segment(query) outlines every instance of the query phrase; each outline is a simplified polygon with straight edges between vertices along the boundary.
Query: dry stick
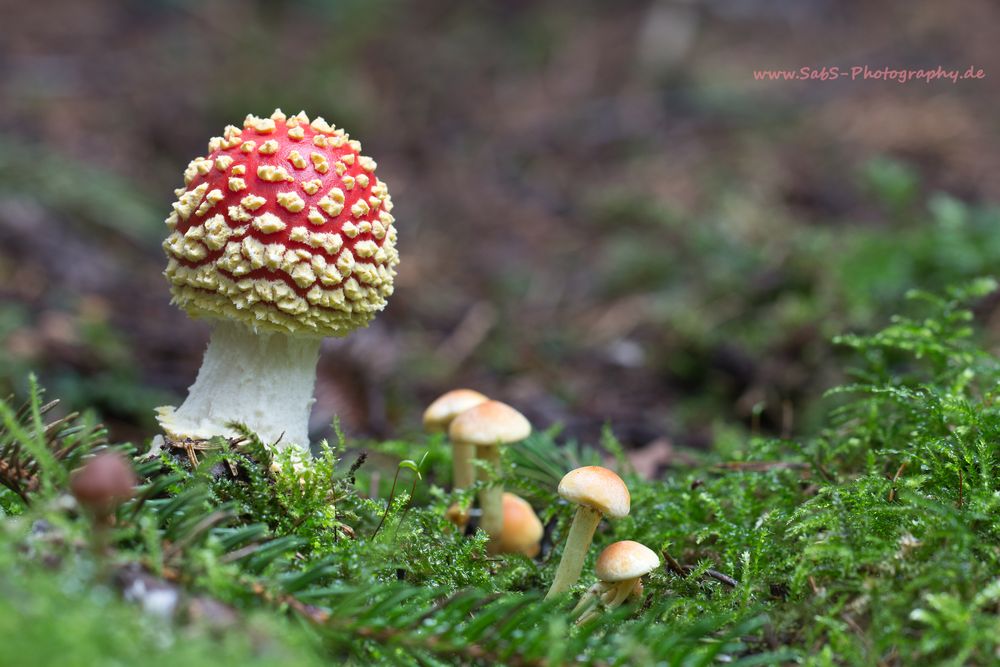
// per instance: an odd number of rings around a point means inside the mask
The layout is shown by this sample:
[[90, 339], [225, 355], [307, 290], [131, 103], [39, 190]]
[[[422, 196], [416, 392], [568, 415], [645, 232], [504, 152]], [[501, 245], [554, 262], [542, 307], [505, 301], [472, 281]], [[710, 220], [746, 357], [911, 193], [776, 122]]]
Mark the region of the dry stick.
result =
[[[669, 569], [680, 576], [687, 577], [695, 568], [695, 567], [682, 565], [667, 552], [665, 550], [661, 552], [664, 557], [665, 564]], [[726, 585], [734, 588], [738, 586], [739, 582], [733, 578], [718, 571], [711, 569], [704, 571], [703, 575], [716, 580]]]

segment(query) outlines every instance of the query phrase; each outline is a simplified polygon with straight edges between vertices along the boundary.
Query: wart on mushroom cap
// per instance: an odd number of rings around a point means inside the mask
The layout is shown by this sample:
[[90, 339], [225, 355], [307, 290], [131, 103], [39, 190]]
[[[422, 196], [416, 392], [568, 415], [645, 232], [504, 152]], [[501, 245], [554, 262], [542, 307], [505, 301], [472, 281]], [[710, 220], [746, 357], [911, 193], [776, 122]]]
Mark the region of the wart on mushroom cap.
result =
[[[499, 476], [501, 472], [499, 446], [519, 442], [531, 434], [531, 425], [523, 415], [513, 408], [499, 401], [489, 400], [465, 411], [452, 421], [449, 430], [451, 441], [477, 447], [477, 456], [487, 462]], [[498, 540], [503, 529], [502, 484], [494, 483], [479, 491], [479, 501], [482, 512], [482, 527], [494, 541]]]
[[567, 473], [559, 483], [558, 492], [563, 498], [578, 505], [566, 542], [562, 557], [546, 599], [553, 597], [568, 590], [578, 581], [593, 535], [603, 515], [613, 518], [621, 518], [628, 515], [630, 508], [630, 496], [627, 488], [619, 476], [612, 471], [598, 466], [585, 466]]
[[268, 119], [248, 115], [241, 128], [228, 125], [222, 136], [210, 139], [207, 156], [194, 159], [184, 172], [185, 186], [175, 191], [178, 199], [166, 221], [170, 233], [163, 245], [168, 257], [166, 272], [174, 302], [193, 316], [216, 321], [200, 372], [182, 406], [158, 409], [160, 426], [173, 438], [232, 435], [229, 422], [243, 422], [267, 441], [308, 446], [308, 423], [321, 338], [344, 335], [369, 323], [391, 295], [398, 257], [392, 205], [385, 183], [374, 176], [375, 161], [361, 154], [361, 144], [319, 117], [312, 121], [303, 113], [288, 118], [278, 109]]

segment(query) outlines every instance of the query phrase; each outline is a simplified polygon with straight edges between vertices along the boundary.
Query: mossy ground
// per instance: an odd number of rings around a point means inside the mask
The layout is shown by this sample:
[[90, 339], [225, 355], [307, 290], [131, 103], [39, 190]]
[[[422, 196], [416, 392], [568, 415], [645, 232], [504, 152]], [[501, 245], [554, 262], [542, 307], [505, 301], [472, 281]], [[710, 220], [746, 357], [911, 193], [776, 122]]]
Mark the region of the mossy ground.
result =
[[[66, 494], [66, 473], [100, 438], [85, 422], [65, 426], [61, 437], [81, 443], [65, 460], [45, 455], [59, 442], [44, 435], [37, 392], [21, 416], [3, 404], [3, 444], [36, 461], [38, 482], [27, 506], [12, 490], [3, 493], [0, 663], [42, 665], [144, 660], [146, 664], [319, 664], [331, 659], [362, 664], [504, 663], [509, 664], [711, 664], [721, 660], [745, 664], [993, 664], [998, 654], [1000, 590], [1000, 484], [997, 452], [1000, 424], [996, 395], [1000, 364], [979, 347], [970, 305], [996, 288], [988, 279], [943, 294], [913, 293], [908, 314], [872, 336], [845, 336], [837, 342], [855, 350], [854, 384], [837, 389], [825, 400], [829, 415], [813, 437], [795, 441], [755, 438], [723, 444], [692, 465], [651, 482], [636, 475], [610, 429], [602, 444], [632, 492], [632, 513], [625, 520], [601, 523], [577, 594], [591, 582], [593, 561], [602, 546], [619, 539], [635, 539], [665, 554], [665, 566], [648, 577], [643, 600], [584, 627], [574, 627], [570, 600], [540, 601], [554, 571], [572, 510], [553, 493], [560, 476], [576, 465], [601, 460], [597, 449], [573, 443], [556, 445], [557, 433], [539, 433], [506, 455], [504, 484], [532, 501], [549, 528], [541, 560], [487, 555], [482, 532], [466, 538], [442, 518], [455, 496], [446, 490], [449, 451], [441, 439], [365, 444], [371, 458], [400, 462], [393, 498], [367, 496], [375, 463], [353, 454], [362, 443], [325, 444], [307, 471], [272, 456], [249, 433], [240, 445], [215, 441], [192, 470], [185, 456], [166, 455], [136, 466], [145, 482], [137, 498], [120, 509], [107, 554], [96, 557], [91, 523]], [[173, 601], [167, 609], [136, 590], [159, 588]]]

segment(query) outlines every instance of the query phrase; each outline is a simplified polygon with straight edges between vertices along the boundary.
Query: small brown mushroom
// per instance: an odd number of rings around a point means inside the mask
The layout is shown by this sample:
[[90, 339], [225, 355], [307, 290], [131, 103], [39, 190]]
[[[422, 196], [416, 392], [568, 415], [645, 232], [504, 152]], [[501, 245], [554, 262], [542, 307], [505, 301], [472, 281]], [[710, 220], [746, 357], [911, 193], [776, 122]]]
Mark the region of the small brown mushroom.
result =
[[[577, 613], [585, 609], [592, 599], [596, 596], [608, 611], [620, 605], [628, 598], [642, 593], [641, 577], [659, 567], [660, 561], [656, 553], [640, 543], [625, 540], [613, 543], [603, 550], [599, 556], [595, 565], [595, 573], [600, 581], [589, 589], [581, 598], [573, 613]], [[596, 609], [592, 609], [579, 618], [578, 625], [596, 617], [600, 612]]]
[[[449, 433], [452, 441], [476, 447], [478, 457], [489, 463], [498, 477], [502, 474], [499, 446], [520, 442], [531, 434], [531, 425], [520, 412], [502, 402], [490, 400], [463, 412], [451, 422]], [[503, 487], [500, 481], [484, 487], [479, 493], [479, 501], [482, 512], [482, 527], [494, 541], [500, 538], [503, 527], [503, 510], [502, 505]]]
[[71, 491], [79, 504], [100, 520], [104, 520], [121, 504], [133, 497], [137, 479], [132, 467], [126, 458], [117, 452], [106, 451], [97, 455], [72, 474], [70, 484]]
[[470, 513], [467, 507], [463, 507], [461, 504], [456, 502], [449, 506], [445, 514], [445, 518], [460, 529], [462, 529], [468, 524], [470, 517]]
[[561, 560], [546, 598], [551, 598], [570, 589], [578, 580], [595, 531], [602, 517], [621, 518], [628, 515], [630, 508], [630, 496], [627, 488], [619, 476], [612, 471], [598, 466], [585, 466], [567, 473], [559, 483], [558, 492], [561, 497], [578, 505], [566, 542]]
[[[470, 389], [456, 389], [443, 394], [430, 404], [423, 414], [423, 426], [428, 433], [443, 432], [447, 433], [451, 422], [461, 413], [489, 400], [485, 395]], [[475, 451], [473, 445], [453, 441], [453, 482], [455, 490], [471, 487], [475, 480], [473, 461]]]

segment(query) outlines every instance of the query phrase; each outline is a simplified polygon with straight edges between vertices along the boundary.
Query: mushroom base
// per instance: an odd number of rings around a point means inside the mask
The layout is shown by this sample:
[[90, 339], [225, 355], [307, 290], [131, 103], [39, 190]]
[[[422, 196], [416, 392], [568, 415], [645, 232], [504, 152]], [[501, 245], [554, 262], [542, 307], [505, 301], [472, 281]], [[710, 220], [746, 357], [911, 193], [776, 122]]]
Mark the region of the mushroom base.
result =
[[581, 625], [599, 616], [601, 605], [607, 610], [613, 609], [624, 603], [626, 599], [641, 597], [643, 588], [639, 577], [615, 582], [607, 582], [601, 581], [593, 585], [582, 597], [571, 613], [576, 614], [585, 611], [577, 620], [576, 624]]
[[215, 326], [195, 383], [190, 387], [188, 397], [180, 407], [165, 406], [158, 409], [158, 421], [166, 433], [174, 439], [237, 435], [229, 424], [236, 422], [244, 424], [268, 443], [278, 443], [278, 447], [297, 446], [308, 449], [308, 421], [311, 408], [321, 338], [297, 338], [274, 332], [253, 332], [241, 324], [221, 322]]

